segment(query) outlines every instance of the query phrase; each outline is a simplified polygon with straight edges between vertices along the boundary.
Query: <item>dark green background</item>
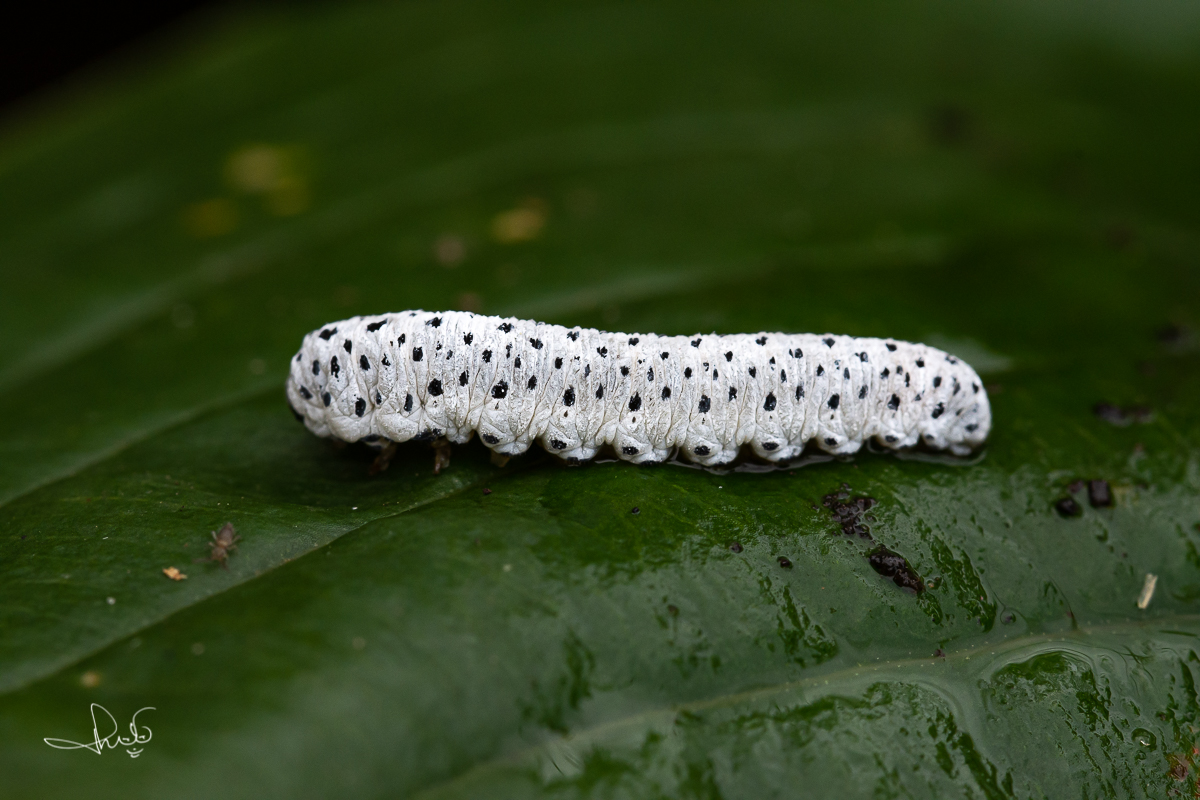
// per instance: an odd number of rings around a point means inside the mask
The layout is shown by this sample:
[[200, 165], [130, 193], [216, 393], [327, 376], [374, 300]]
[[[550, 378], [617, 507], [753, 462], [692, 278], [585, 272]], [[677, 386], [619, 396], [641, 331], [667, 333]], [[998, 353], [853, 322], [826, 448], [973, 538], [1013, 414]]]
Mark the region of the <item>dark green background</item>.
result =
[[[413, 4], [226, 11], [159, 53], [75, 84], [10, 124], [0, 146], [0, 797], [1157, 797], [1196, 791], [1200, 609], [1200, 146], [1200, 12], [1192, 3], [1015, 3]], [[405, 446], [388, 472], [369, 477], [370, 453], [317, 441], [292, 420], [281, 392], [288, 359], [308, 329], [353, 314], [468, 306], [562, 323], [651, 332], [829, 331], [927, 341], [971, 360], [989, 383], [996, 425], [982, 459], [972, 464], [871, 455], [764, 474], [602, 463], [569, 470], [539, 452], [495, 468], [477, 443], [456, 450], [450, 470], [434, 477], [428, 447]], [[934, 586], [916, 598], [876, 575], [867, 563], [868, 542], [843, 536], [819, 498], [845, 484], [878, 500], [871, 532]], [[312, 200], [289, 216], [228, 181], [230, 155], [254, 143], [280, 148]], [[103, 704], [124, 725], [139, 706], [154, 735], [141, 757], [49, 749], [42, 738], [89, 739], [88, 703]], [[1110, 480], [1117, 503], [1063, 520], [1052, 507], [1080, 477]], [[491, 234], [494, 216], [522, 205], [543, 209], [546, 227], [535, 240], [506, 245]], [[209, 532], [232, 520], [243, 539], [227, 570], [196, 563]], [[237, 213], [232, 230], [207, 237], [185, 224], [196, 203], [217, 200]], [[1091, 415], [1096, 401], [1150, 406], [1152, 420], [1118, 428]], [[440, 265], [433, 243], [448, 234], [467, 243], [462, 264]], [[1146, 572], [1161, 576], [1149, 609], [1134, 607]], [[173, 583], [160, 570], [173, 564], [190, 576]]]

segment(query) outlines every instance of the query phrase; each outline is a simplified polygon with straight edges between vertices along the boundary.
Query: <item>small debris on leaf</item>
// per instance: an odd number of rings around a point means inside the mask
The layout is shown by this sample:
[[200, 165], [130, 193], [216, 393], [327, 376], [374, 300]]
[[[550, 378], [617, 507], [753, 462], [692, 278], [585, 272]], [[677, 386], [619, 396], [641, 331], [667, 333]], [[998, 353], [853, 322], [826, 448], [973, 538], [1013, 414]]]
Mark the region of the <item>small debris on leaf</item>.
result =
[[1095, 508], [1108, 507], [1112, 505], [1112, 497], [1109, 485], [1107, 481], [1102, 479], [1088, 481], [1088, 494], [1090, 504]]
[[180, 581], [186, 579], [187, 575], [180, 572], [175, 566], [171, 566], [162, 570], [163, 574], [175, 581]]
[[735, 553], [739, 553], [743, 551], [743, 547], [740, 542], [734, 541], [729, 546], [729, 550]]
[[1092, 411], [1095, 416], [1111, 424], [1122, 427], [1127, 426], [1134, 422], [1143, 423], [1151, 421], [1153, 417], [1153, 413], [1150, 408], [1141, 405], [1124, 407], [1124, 408], [1105, 402], [1100, 402], [1093, 406]]
[[637, 515], [641, 513], [639, 507], [636, 506], [632, 508], [630, 513], [633, 515]]
[[871, 567], [880, 575], [891, 579], [898, 586], [905, 589], [910, 589], [917, 593], [924, 591], [925, 585], [903, 556], [881, 546], [867, 556]]
[[1066, 518], [1077, 517], [1082, 514], [1082, 507], [1072, 498], [1068, 497], [1058, 500], [1055, 504], [1055, 508], [1060, 515]]
[[1152, 573], [1146, 573], [1144, 583], [1137, 602], [1137, 606], [1139, 610], [1145, 610], [1152, 600], [1156, 587], [1158, 576]]
[[486, 495], [490, 495], [493, 491], [489, 488], [486, 487], [482, 489], [482, 494], [486, 496]]
[[792, 563], [787, 557], [781, 556], [778, 559], [779, 566], [786, 569], [792, 569]]

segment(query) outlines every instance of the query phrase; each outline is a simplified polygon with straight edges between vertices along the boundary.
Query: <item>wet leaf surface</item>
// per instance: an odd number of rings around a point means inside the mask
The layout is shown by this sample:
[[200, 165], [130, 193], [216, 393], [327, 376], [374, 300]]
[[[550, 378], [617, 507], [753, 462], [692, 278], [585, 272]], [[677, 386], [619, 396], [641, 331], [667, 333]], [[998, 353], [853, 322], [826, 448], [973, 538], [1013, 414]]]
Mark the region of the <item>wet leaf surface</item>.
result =
[[[767, 797], [805, 792], [826, 797], [1159, 797], [1196, 792], [1200, 610], [1200, 286], [1195, 123], [1197, 17], [1185, 7], [1109, 5], [1101, 15], [1066, 7], [844, 6], [726, 10], [669, 6], [499, 9], [469, 5], [294, 9], [214, 18], [182, 53], [115, 80], [93, 101], [65, 95], [9, 128], [0, 157], [0, 553], [0, 796], [251, 797]], [[868, 454], [765, 471], [597, 463], [571, 469], [538, 452], [496, 467], [477, 443], [457, 448], [439, 476], [428, 445], [402, 446], [387, 470], [371, 475], [373, 453], [315, 440], [291, 419], [281, 391], [287, 362], [305, 332], [333, 318], [409, 308], [463, 308], [629, 331], [828, 331], [929, 341], [974, 363], [989, 384], [996, 424], [986, 451], [972, 460]], [[90, 740], [90, 702], [154, 730], [139, 757], [50, 749], [44, 737]], [[208, 561], [210, 533], [230, 521], [241, 537], [226, 566]], [[1137, 608], [1148, 573], [1158, 577], [1150, 603]]]

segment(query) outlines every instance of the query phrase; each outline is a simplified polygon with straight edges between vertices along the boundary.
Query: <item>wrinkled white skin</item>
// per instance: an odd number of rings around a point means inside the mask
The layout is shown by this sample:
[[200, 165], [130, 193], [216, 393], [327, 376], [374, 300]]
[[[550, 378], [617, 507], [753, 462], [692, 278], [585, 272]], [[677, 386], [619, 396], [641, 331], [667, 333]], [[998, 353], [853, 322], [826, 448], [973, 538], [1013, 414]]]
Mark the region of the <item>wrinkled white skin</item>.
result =
[[315, 435], [376, 444], [442, 437], [463, 444], [477, 431], [488, 448], [507, 456], [524, 452], [534, 441], [569, 461], [585, 461], [610, 443], [620, 458], [637, 463], [663, 461], [675, 451], [704, 466], [731, 462], [746, 443], [759, 458], [782, 462], [797, 457], [808, 443], [829, 454], [854, 454], [870, 437], [891, 450], [923, 444], [963, 456], [985, 441], [991, 424], [989, 401], [979, 377], [968, 364], [923, 344], [843, 336], [775, 333], [679, 336], [612, 333], [460, 312], [409, 311], [335, 322], [307, 335], [292, 365], [286, 391], [292, 408]]

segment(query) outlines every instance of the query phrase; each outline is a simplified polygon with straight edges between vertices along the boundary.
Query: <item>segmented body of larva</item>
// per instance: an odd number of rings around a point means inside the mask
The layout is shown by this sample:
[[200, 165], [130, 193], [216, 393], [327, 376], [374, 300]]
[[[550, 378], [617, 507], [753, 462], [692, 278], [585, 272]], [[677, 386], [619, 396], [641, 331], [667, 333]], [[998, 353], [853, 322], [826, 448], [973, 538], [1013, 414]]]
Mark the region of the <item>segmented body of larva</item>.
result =
[[297, 416], [316, 435], [372, 443], [443, 437], [462, 444], [477, 432], [488, 447], [506, 456], [524, 452], [534, 441], [572, 463], [590, 459], [609, 444], [620, 458], [637, 463], [665, 461], [674, 451], [703, 466], [729, 463], [747, 443], [758, 457], [776, 462], [797, 458], [808, 443], [832, 455], [855, 453], [868, 438], [891, 450], [922, 444], [964, 456], [986, 440], [991, 421], [988, 397], [975, 370], [957, 358], [922, 344], [847, 336], [773, 333], [681, 336], [614, 333], [460, 312], [406, 312], [338, 321], [307, 335], [291, 366], [286, 393]]

